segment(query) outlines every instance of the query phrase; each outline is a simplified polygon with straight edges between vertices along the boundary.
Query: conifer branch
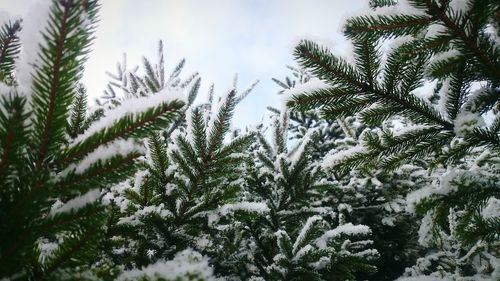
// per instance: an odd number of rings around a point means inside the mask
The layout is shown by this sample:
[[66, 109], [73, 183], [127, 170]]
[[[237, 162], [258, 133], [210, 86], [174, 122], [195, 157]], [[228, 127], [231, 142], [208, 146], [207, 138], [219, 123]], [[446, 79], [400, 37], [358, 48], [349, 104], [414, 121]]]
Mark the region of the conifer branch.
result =
[[227, 99], [224, 104], [223, 104], [214, 121], [212, 129], [210, 132], [210, 135], [207, 146], [207, 151], [206, 156], [208, 158], [203, 160], [206, 161], [210, 159], [215, 151], [215, 150], [219, 149], [222, 144], [225, 132], [229, 129], [230, 122], [236, 102], [236, 90], [231, 90], [227, 97]]
[[[12, 24], [8, 23], [4, 25], [0, 31], [0, 69], [1, 73], [0, 74], [7, 75], [11, 78], [14, 65], [15, 56], [18, 54], [20, 45], [19, 40], [17, 34], [21, 29], [21, 25], [19, 20], [17, 20]], [[0, 75], [0, 81], [3, 80]]]
[[51, 265], [45, 270], [44, 275], [50, 275], [54, 271], [58, 269], [63, 263], [68, 262], [70, 257], [74, 255], [74, 254], [85, 246], [93, 236], [97, 235], [99, 231], [99, 225], [94, 225], [85, 232], [82, 237], [78, 237], [78, 241], [72, 245], [69, 249], [66, 249], [61, 256], [57, 257], [55, 261], [53, 261]]
[[[77, 173], [71, 172], [55, 184], [54, 188], [58, 189], [61, 191], [66, 192], [69, 190], [63, 190], [71, 185], [71, 192], [75, 192], [82, 182], [91, 181], [99, 178], [101, 182], [93, 184], [93, 187], [104, 186], [108, 184], [119, 182], [122, 178], [117, 176], [123, 176], [123, 174], [131, 174], [131, 172], [127, 172], [127, 167], [131, 165], [131, 163], [143, 154], [138, 152], [133, 152], [124, 157], [115, 157], [103, 163], [98, 162], [81, 173]], [[81, 190], [82, 193], [87, 190]], [[132, 169], [133, 172], [136, 169]]]
[[169, 103], [164, 103], [157, 107], [151, 109], [136, 116], [129, 114], [117, 120], [112, 127], [104, 128], [83, 140], [77, 143], [65, 151], [55, 162], [55, 164], [60, 165], [64, 163], [71, 162], [84, 156], [95, 150], [99, 146], [107, 144], [117, 139], [132, 136], [141, 136], [155, 127], [169, 121], [183, 105], [183, 103], [178, 101], [174, 101]]
[[26, 101], [20, 97], [11, 97], [7, 98], [3, 97], [0, 101], [2, 106], [7, 114], [5, 116], [3, 111], [0, 111], [0, 135], [1, 139], [0, 142], [1, 146], [0, 155], [0, 179], [3, 179], [4, 174], [10, 171], [8, 167], [8, 162], [16, 161], [17, 156], [16, 154], [20, 152], [20, 144], [24, 141], [26, 133], [24, 122], [27, 118], [27, 114], [23, 112]]
[[426, 27], [430, 23], [436, 19], [428, 16], [408, 15], [395, 15], [393, 16], [377, 16], [379, 17], [368, 16], [351, 18], [346, 21], [345, 28], [345, 34], [352, 39], [358, 37], [368, 36], [372, 33], [376, 33], [387, 34], [388, 37], [395, 37], [401, 35], [415, 34]]
[[[326, 50], [322, 49], [315, 44], [309, 41], [302, 41], [295, 49], [295, 56], [304, 67], [311, 69], [313, 73], [323, 80], [344, 82], [348, 85], [339, 85], [345, 87], [354, 86], [353, 93], [360, 96], [368, 96], [364, 99], [362, 104], [367, 104], [369, 101], [368, 97], [371, 93], [379, 99], [384, 100], [416, 113], [421, 116], [425, 116], [426, 119], [440, 125], [447, 130], [453, 130], [453, 124], [440, 117], [439, 113], [427, 106], [420, 99], [405, 92], [400, 94], [385, 91], [377, 87], [373, 87], [360, 79], [349, 67], [341, 62]], [[408, 85], [406, 90], [412, 90], [412, 86]], [[324, 110], [328, 113], [328, 107]], [[416, 72], [418, 67], [414, 67]], [[417, 82], [413, 80], [412, 83]]]
[[48, 105], [46, 119], [43, 125], [41, 123], [42, 129], [40, 137], [40, 145], [38, 149], [37, 163], [36, 166], [40, 168], [44, 160], [49, 148], [50, 134], [53, 124], [54, 113], [56, 105], [56, 100], [59, 93], [60, 76], [63, 53], [65, 50], [65, 44], [67, 33], [67, 23], [72, 2], [61, 1], [61, 5], [63, 6], [63, 13], [59, 23], [56, 38], [54, 38], [55, 43], [54, 50], [55, 48], [54, 56], [52, 60], [53, 64], [52, 68], [52, 72], [50, 76], [50, 84], [48, 94]]
[[463, 28], [459, 26], [451, 19], [444, 13], [440, 13], [438, 16], [441, 21], [458, 37], [477, 58], [488, 70], [492, 76], [496, 81], [500, 81], [500, 68], [498, 67], [499, 63], [498, 61], [496, 62], [490, 60], [490, 56], [484, 52], [482, 48], [477, 45], [477, 41], [466, 34]]

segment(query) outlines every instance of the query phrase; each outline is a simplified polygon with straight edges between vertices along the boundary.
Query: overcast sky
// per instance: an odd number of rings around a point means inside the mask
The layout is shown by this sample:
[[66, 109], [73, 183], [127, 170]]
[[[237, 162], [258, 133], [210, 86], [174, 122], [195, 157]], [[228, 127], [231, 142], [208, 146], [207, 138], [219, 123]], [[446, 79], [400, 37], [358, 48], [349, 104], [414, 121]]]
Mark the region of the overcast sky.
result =
[[[123, 51], [127, 53], [130, 64], [138, 64], [142, 55], [154, 59], [158, 40], [165, 42], [167, 69], [172, 68], [182, 57], [187, 59], [184, 76], [196, 71], [200, 73], [203, 85], [201, 94], [205, 95], [209, 83], [215, 82], [216, 94], [220, 94], [230, 87], [234, 74], [238, 72], [240, 89], [247, 87], [256, 79], [260, 80], [259, 84], [248, 98], [238, 106], [235, 122], [239, 126], [255, 123], [262, 119], [267, 105], [280, 106], [280, 99], [276, 94], [278, 87], [271, 81], [271, 77], [282, 78], [289, 73], [284, 65], [293, 65], [292, 48], [300, 38], [308, 38], [327, 44], [336, 52], [344, 53], [349, 51], [349, 46], [340, 34], [341, 24], [346, 16], [366, 6], [366, 0], [172, 0], [101, 0], [100, 22], [90, 58], [86, 65], [84, 80], [91, 96], [96, 97], [101, 95], [107, 81], [106, 70], [114, 72], [116, 62], [120, 61]], [[0, 8], [14, 15], [24, 15], [37, 0], [1, 0]]]

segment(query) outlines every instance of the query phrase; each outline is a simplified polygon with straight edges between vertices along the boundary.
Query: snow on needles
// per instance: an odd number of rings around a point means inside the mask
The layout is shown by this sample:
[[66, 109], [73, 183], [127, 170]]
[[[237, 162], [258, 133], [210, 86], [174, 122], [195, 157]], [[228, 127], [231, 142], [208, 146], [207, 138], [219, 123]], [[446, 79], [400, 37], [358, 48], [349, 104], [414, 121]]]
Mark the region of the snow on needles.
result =
[[101, 194], [100, 189], [94, 189], [89, 191], [83, 195], [76, 197], [63, 204], [54, 204], [50, 211], [50, 216], [53, 216], [57, 214], [71, 211], [80, 209], [88, 204], [92, 203], [98, 200]]
[[442, 195], [447, 194], [451, 192], [456, 191], [456, 187], [453, 183], [454, 180], [461, 175], [460, 171], [454, 169], [450, 169], [439, 177], [439, 186], [436, 187], [435, 185], [427, 186], [420, 189], [414, 191], [408, 194], [406, 199], [407, 203], [406, 210], [411, 213], [416, 213], [416, 205], [424, 199], [436, 194], [440, 194]]
[[454, 122], [454, 131], [456, 135], [460, 137], [464, 137], [471, 132], [476, 128], [485, 126], [484, 120], [479, 113], [475, 113], [465, 110], [461, 110], [457, 116]]
[[170, 88], [168, 87], [163, 89], [159, 92], [150, 96], [127, 99], [122, 102], [120, 106], [106, 112], [105, 111], [105, 116], [91, 126], [85, 133], [77, 137], [72, 143], [75, 144], [85, 139], [95, 133], [112, 126], [114, 122], [128, 115], [142, 113], [166, 103], [176, 100], [186, 103], [186, 96], [181, 88]]
[[340, 151], [333, 151], [333, 152], [326, 155], [323, 159], [322, 167], [325, 169], [330, 168], [338, 164], [344, 160], [344, 159], [352, 156], [356, 154], [363, 153], [367, 152], [367, 150], [364, 146], [360, 145], [357, 145], [349, 149]]
[[305, 149], [309, 144], [311, 141], [311, 137], [318, 131], [315, 129], [311, 130], [308, 130], [307, 132], [302, 139], [300, 143], [296, 148], [297, 149], [293, 150], [289, 157], [291, 161], [292, 166], [295, 166], [297, 162], [302, 156], [305, 151]]
[[299, 246], [305, 238], [305, 237], [308, 232], [313, 226], [316, 222], [321, 221], [322, 221], [322, 217], [317, 215], [311, 217], [309, 217], [306, 223], [300, 232], [294, 244], [293, 243], [293, 248], [292, 252], [295, 253], [297, 252]]
[[133, 152], [140, 152], [144, 155], [146, 153], [145, 148], [139, 145], [131, 140], [117, 140], [112, 143], [108, 145], [99, 147], [87, 156], [76, 165], [75, 169], [75, 173], [81, 174], [93, 164], [99, 161], [106, 160], [119, 155], [126, 157], [128, 155]]
[[496, 198], [492, 197], [493, 198], [489, 198], [484, 208], [482, 209], [481, 214], [483, 218], [487, 219], [496, 218], [500, 217], [500, 200]]
[[[117, 279], [118, 281], [135, 280], [146, 277], [157, 279], [161, 278], [169, 280], [205, 280], [209, 281], [213, 280], [217, 280], [213, 275], [213, 269], [209, 264], [208, 258], [190, 249], [187, 249], [176, 254], [173, 260], [165, 261], [161, 260], [155, 263], [141, 269], [134, 269], [123, 272]], [[195, 276], [198, 278], [193, 278]]]
[[27, 96], [29, 99], [29, 94], [31, 90], [33, 70], [34, 71], [33, 65], [37, 64], [39, 59], [39, 53], [41, 44], [45, 41], [41, 32], [46, 29], [50, 8], [52, 1], [43, 0], [45, 1], [39, 1], [29, 9], [28, 13], [23, 17], [22, 28], [19, 34], [19, 38], [21, 45], [21, 50], [18, 58], [16, 61], [16, 77], [20, 89], [20, 93]]
[[232, 215], [236, 212], [256, 213], [261, 214], [268, 213], [270, 210], [266, 203], [262, 202], [238, 202], [236, 203], [229, 203], [219, 207], [219, 208], [214, 211], [206, 212], [203, 214], [207, 216], [209, 225], [212, 225], [218, 222], [221, 216], [225, 216]]
[[286, 103], [294, 99], [294, 97], [303, 94], [307, 94], [313, 91], [329, 88], [331, 86], [319, 79], [315, 78], [311, 78], [308, 82], [301, 84], [296, 85], [295, 87], [284, 90], [282, 94], [282, 101], [284, 105], [284, 107], [286, 107]]
[[236, 211], [240, 211], [260, 213], [266, 213], [270, 211], [269, 207], [265, 203], [259, 202], [238, 202], [240, 203], [227, 204], [223, 205], [219, 210], [219, 213], [224, 216], [235, 212]]
[[348, 224], [341, 225], [333, 229], [326, 232], [320, 237], [316, 240], [316, 243], [319, 249], [325, 249], [327, 246], [328, 242], [331, 238], [338, 237], [343, 234], [348, 235], [363, 235], [370, 234], [371, 232], [370, 228], [368, 226], [364, 225], [354, 225], [351, 223], [346, 223]]
[[418, 276], [414, 277], [405, 277], [399, 278], [395, 281], [452, 281], [452, 279], [448, 277], [443, 277], [443, 278], [432, 276]]

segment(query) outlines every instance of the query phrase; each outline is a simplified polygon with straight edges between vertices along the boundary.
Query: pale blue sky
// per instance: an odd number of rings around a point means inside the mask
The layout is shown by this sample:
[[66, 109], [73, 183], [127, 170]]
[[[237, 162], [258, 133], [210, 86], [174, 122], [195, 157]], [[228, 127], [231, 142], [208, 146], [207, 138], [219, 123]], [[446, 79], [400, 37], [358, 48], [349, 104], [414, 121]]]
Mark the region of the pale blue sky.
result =
[[[92, 53], [86, 67], [84, 81], [89, 90], [89, 94], [95, 97], [101, 95], [107, 81], [106, 70], [114, 71], [116, 62], [121, 60], [122, 53], [127, 52], [130, 64], [138, 64], [142, 56], [154, 58], [158, 40], [164, 40], [167, 66], [172, 68], [182, 57], [187, 59], [184, 76], [198, 70], [203, 80], [202, 95], [211, 82], [215, 83], [217, 95], [226, 90], [231, 84], [235, 72], [239, 74], [239, 83], [241, 90], [259, 78], [260, 83], [249, 97], [238, 106], [234, 122], [239, 126], [255, 123], [262, 119], [267, 105], [280, 106], [280, 99], [276, 94], [278, 87], [271, 81], [272, 77], [281, 78], [290, 73], [285, 68], [285, 64], [293, 64], [292, 50], [295, 43], [302, 38], [309, 38], [328, 44], [335, 52], [349, 52], [349, 46], [339, 33], [341, 21], [348, 15], [367, 6], [368, 0], [176, 0], [106, 0], [102, 2], [101, 19]], [[0, 9], [15, 15], [23, 15], [37, 0], [1, 0]]]

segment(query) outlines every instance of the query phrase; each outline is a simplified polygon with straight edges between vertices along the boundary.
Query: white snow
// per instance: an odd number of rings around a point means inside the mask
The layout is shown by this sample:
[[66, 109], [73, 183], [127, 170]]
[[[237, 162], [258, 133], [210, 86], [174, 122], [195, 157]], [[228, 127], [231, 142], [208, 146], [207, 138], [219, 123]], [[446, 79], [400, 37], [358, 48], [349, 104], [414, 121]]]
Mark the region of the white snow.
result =
[[434, 37], [442, 34], [445, 33], [446, 29], [442, 24], [438, 23], [432, 23], [434, 24], [430, 24], [427, 30], [426, 36], [429, 37]]
[[291, 100], [296, 96], [309, 93], [313, 91], [324, 89], [331, 87], [330, 85], [319, 79], [315, 78], [311, 78], [308, 82], [302, 84], [298, 84], [294, 87], [283, 91], [282, 96], [283, 107], [286, 108], [286, 103]]
[[456, 57], [461, 56], [461, 52], [459, 50], [455, 49], [451, 49], [451, 50], [444, 52], [439, 53], [433, 56], [433, 61], [441, 61], [448, 60], [448, 59]]
[[467, 11], [470, 0], [453, 0], [447, 5], [449, 5], [449, 9], [450, 8], [455, 12], [462, 12], [462, 13]]
[[134, 269], [125, 271], [116, 279], [119, 281], [132, 280], [136, 280], [142, 277], [155, 278], [163, 278], [169, 280], [193, 280], [189, 276], [193, 275], [207, 281], [217, 280], [213, 275], [213, 268], [209, 265], [208, 258], [190, 249], [187, 249], [176, 254], [174, 259], [166, 261], [162, 260], [141, 269]]
[[325, 156], [323, 160], [322, 167], [325, 168], [329, 168], [334, 166], [340, 163], [344, 159], [358, 153], [362, 153], [366, 152], [366, 148], [361, 145], [357, 145], [349, 149], [340, 151], [335, 151], [334, 153], [330, 153]]
[[492, 197], [487, 201], [486, 205], [481, 212], [482, 217], [486, 219], [495, 218], [496, 218], [500, 217], [500, 200], [496, 198]]
[[133, 184], [132, 189], [137, 192], [139, 192], [141, 187], [142, 186], [145, 179], [149, 174], [149, 171], [147, 170], [141, 170], [137, 172], [136, 173], [133, 182]]
[[317, 131], [315, 130], [308, 130], [301, 140], [300, 144], [299, 145], [296, 149], [292, 151], [291, 156], [290, 154], [289, 158], [293, 167], [301, 157], [303, 155], [305, 148], [309, 143], [311, 140], [312, 135]]
[[58, 244], [53, 242], [48, 241], [48, 239], [44, 238], [37, 240], [38, 251], [39, 249], [40, 253], [40, 254], [38, 258], [39, 262], [43, 264], [46, 262], [48, 257], [50, 257], [54, 250], [58, 249]]
[[440, 113], [443, 117], [448, 118], [448, 114], [446, 109], [447, 107], [446, 103], [448, 102], [448, 97], [450, 89], [450, 79], [445, 79], [442, 84], [441, 88], [440, 88], [438, 93], [439, 97], [439, 102], [438, 100], [437, 108]]
[[338, 237], [343, 234], [348, 235], [365, 235], [371, 233], [371, 231], [369, 227], [365, 225], [354, 225], [351, 223], [346, 223], [348, 224], [341, 225], [333, 229], [326, 232], [320, 237], [316, 240], [316, 245], [321, 249], [325, 249], [327, 246], [328, 240], [332, 239], [333, 238]]
[[131, 140], [117, 140], [107, 145], [98, 147], [98, 148], [89, 154], [83, 159], [75, 166], [75, 173], [79, 174], [83, 173], [87, 169], [93, 164], [99, 162], [103, 162], [113, 157], [118, 155], [125, 156], [133, 152], [145, 153], [145, 148], [135, 143]]
[[408, 194], [406, 199], [407, 201], [407, 205], [406, 210], [411, 213], [415, 213], [415, 209], [416, 205], [417, 204], [423, 199], [429, 197], [433, 192], [434, 188], [427, 186], [429, 187], [424, 187], [420, 189], [414, 191]]
[[158, 205], [153, 205], [147, 206], [136, 211], [133, 216], [134, 217], [138, 218], [145, 217], [152, 213], [156, 213], [157, 214], [163, 218], [173, 217], [173, 216], [172, 212], [165, 208], [164, 203], [162, 203]]
[[314, 263], [310, 263], [310, 266], [316, 269], [317, 270], [321, 270], [325, 268], [331, 264], [331, 259], [328, 257], [322, 256], [318, 261]]
[[454, 179], [460, 176], [461, 171], [454, 169], [450, 169], [439, 176], [439, 186], [435, 185], [435, 184], [421, 188], [412, 192], [407, 195], [406, 199], [407, 203], [406, 210], [411, 213], [415, 213], [415, 208], [418, 203], [424, 199], [436, 194], [444, 195], [456, 190], [456, 186], [453, 186], [451, 183]]
[[77, 137], [73, 142], [73, 145], [83, 140], [97, 132], [112, 126], [115, 121], [127, 116], [133, 115], [145, 112], [160, 105], [169, 103], [175, 100], [186, 102], [186, 97], [184, 94], [182, 89], [178, 88], [164, 88], [159, 92], [150, 96], [126, 99], [122, 102], [120, 106], [106, 112], [105, 111], [105, 116], [95, 123], [83, 134]]
[[461, 137], [465, 137], [468, 133], [472, 132], [476, 128], [485, 126], [484, 120], [479, 114], [464, 110], [461, 110], [454, 121], [454, 131], [457, 136]]
[[260, 213], [260, 214], [269, 212], [270, 210], [266, 203], [260, 202], [241, 202], [237, 203], [234, 203], [226, 204], [219, 208], [219, 213], [224, 216], [239, 211], [251, 212]]
[[41, 32], [45, 30], [47, 23], [50, 7], [53, 1], [42, 0], [33, 5], [29, 10], [25, 16], [23, 16], [22, 28], [19, 34], [19, 39], [21, 44], [21, 48], [19, 56], [15, 64], [16, 78], [18, 82], [19, 91], [21, 95], [25, 95], [30, 101], [31, 87], [32, 85], [33, 65], [40, 63], [38, 53], [39, 55], [40, 48], [45, 40], [44, 40]]
[[156, 255], [156, 250], [152, 249], [148, 249], [146, 253], [146, 254], [150, 259]]
[[434, 95], [434, 90], [437, 84], [437, 80], [433, 80], [433, 81], [423, 83], [423, 85], [412, 91], [413, 94], [418, 97], [422, 99], [427, 100]]
[[[186, 110], [185, 115], [186, 124], [185, 137], [188, 142], [192, 144], [194, 144], [193, 125], [194, 124], [193, 119], [193, 109], [189, 108], [191, 109]], [[180, 130], [175, 130], [178, 131]]]
[[405, 277], [399, 278], [395, 281], [451, 281], [453, 280], [447, 277], [441, 278], [433, 276], [418, 276], [416, 277]]
[[[225, 107], [227, 103], [230, 94], [234, 92], [236, 94], [236, 90], [235, 86], [225, 92], [225, 94], [219, 97], [219, 99], [212, 105], [211, 112], [212, 116], [207, 116], [208, 120], [206, 129], [206, 133], [207, 139], [210, 139], [210, 136], [213, 132], [213, 128], [214, 124], [217, 120], [216, 121], [216, 117], [221, 108]], [[237, 75], [235, 75], [235, 81], [232, 83], [237, 83]], [[207, 114], [209, 113], [208, 111]]]
[[393, 130], [396, 136], [400, 136], [405, 134], [411, 132], [422, 130], [425, 130], [430, 128], [433, 126], [425, 125], [418, 124], [416, 125], [409, 125], [395, 126]]
[[441, 194], [446, 194], [448, 193], [456, 190], [456, 186], [452, 186], [452, 181], [456, 179], [459, 175], [458, 171], [454, 169], [450, 169], [444, 173], [440, 176], [439, 181], [440, 182], [439, 187], [440, 188], [436, 190]]
[[204, 236], [196, 238], [195, 243], [198, 248], [204, 249], [209, 247], [213, 245], [211, 238], [209, 235], [204, 235]]
[[493, 25], [489, 24], [490, 25], [487, 25], [484, 31], [485, 33], [494, 44], [496, 48], [499, 48], [500, 46], [500, 36], [496, 35], [499, 34], [497, 29], [499, 29]]
[[57, 214], [72, 211], [77, 210], [85, 206], [98, 200], [100, 196], [101, 192], [100, 189], [93, 189], [82, 195], [74, 198], [65, 203], [61, 205], [61, 204], [56, 205], [56, 207], [51, 209], [49, 215], [49, 216], [53, 216]]
[[314, 247], [309, 244], [307, 244], [299, 250], [296, 254], [293, 259], [296, 260], [298, 260], [305, 256], [310, 252], [314, 250]]
[[426, 246], [428, 246], [431, 241], [432, 237], [432, 233], [431, 232], [433, 225], [433, 218], [431, 213], [427, 213], [421, 221], [420, 227], [418, 233], [419, 238], [418, 241], [421, 245]]
[[310, 230], [316, 222], [321, 221], [322, 221], [322, 217], [321, 217], [317, 215], [309, 217], [305, 224], [302, 228], [300, 232], [293, 245], [292, 253], [296, 253], [300, 244], [302, 244], [302, 243], [305, 238], [305, 236]]
[[391, 216], [387, 217], [384, 217], [381, 222], [383, 223], [381, 224], [388, 226], [392, 226], [390, 227], [394, 226], [394, 222], [396, 221], [396, 218]]

